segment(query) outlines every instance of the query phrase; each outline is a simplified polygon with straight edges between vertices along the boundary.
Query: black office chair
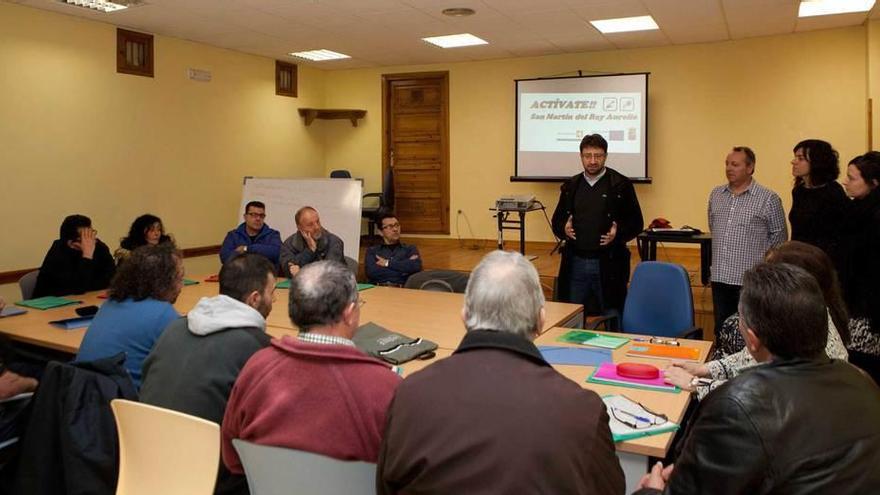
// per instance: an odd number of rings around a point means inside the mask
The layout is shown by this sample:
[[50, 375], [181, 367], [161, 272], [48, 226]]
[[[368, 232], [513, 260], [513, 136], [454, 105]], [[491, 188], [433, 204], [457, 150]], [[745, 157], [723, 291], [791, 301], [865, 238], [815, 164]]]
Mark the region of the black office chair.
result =
[[403, 288], [447, 292], [464, 293], [466, 289], [469, 277], [469, 273], [450, 270], [427, 270], [410, 275]]
[[351, 173], [347, 170], [343, 169], [340, 169], [336, 170], [332, 170], [330, 174], [330, 178], [340, 178], [351, 179], [352, 177]]
[[[393, 211], [394, 203], [394, 192], [393, 167], [387, 167], [383, 176], [382, 192], [376, 193], [368, 193], [363, 195], [362, 218], [366, 219], [368, 223], [368, 235], [375, 236], [376, 220], [378, 214], [387, 211]], [[370, 204], [366, 204], [366, 199], [371, 199]]]

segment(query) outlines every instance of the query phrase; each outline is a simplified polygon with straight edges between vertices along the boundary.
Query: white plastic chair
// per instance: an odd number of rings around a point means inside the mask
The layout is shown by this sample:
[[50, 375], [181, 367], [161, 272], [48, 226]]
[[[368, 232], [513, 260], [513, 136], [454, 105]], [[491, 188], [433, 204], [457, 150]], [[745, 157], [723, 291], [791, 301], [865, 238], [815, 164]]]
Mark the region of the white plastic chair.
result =
[[321, 495], [334, 494], [357, 495], [374, 495], [376, 483], [376, 464], [357, 461], [343, 461], [317, 454], [279, 447], [259, 445], [239, 439], [232, 440], [244, 468], [251, 495]]
[[220, 426], [210, 421], [163, 408], [116, 398], [111, 403], [117, 425], [120, 448], [120, 467], [116, 495], [211, 495], [214, 490], [219, 465], [220, 449]]

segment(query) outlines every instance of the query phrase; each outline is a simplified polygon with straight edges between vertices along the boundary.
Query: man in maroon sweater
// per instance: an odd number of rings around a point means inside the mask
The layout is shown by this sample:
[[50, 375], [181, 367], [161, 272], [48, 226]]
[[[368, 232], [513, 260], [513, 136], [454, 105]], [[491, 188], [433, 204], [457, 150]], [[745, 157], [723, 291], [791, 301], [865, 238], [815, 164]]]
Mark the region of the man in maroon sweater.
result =
[[291, 320], [301, 331], [297, 338], [286, 336], [254, 354], [241, 371], [231, 393], [222, 426], [222, 458], [232, 473], [243, 473], [243, 467], [231, 441], [236, 438], [259, 444], [283, 447], [316, 453], [339, 459], [376, 462], [385, 424], [385, 415], [400, 378], [384, 363], [366, 355], [355, 347], [351, 339], [359, 324], [360, 311], [355, 278], [346, 266], [334, 261], [323, 261], [306, 265], [291, 282], [289, 312]]

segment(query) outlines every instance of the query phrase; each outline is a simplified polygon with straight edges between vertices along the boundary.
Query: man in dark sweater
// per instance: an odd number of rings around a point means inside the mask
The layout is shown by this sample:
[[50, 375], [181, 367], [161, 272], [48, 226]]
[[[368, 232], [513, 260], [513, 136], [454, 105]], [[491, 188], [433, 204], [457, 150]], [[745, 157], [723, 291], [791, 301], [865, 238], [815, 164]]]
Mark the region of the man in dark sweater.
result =
[[469, 279], [462, 316], [467, 332], [453, 355], [409, 376], [398, 388], [391, 406], [377, 469], [377, 493], [381, 495], [404, 494], [573, 494], [618, 495], [624, 492], [625, 481], [611, 436], [607, 411], [598, 395], [561, 375], [545, 361], [532, 341], [544, 325], [544, 299], [536, 268], [518, 253], [496, 251], [483, 258]]
[[374, 284], [402, 287], [405, 283], [409, 276], [422, 270], [422, 261], [416, 246], [403, 244], [400, 240], [400, 223], [392, 212], [383, 212], [376, 218], [376, 223], [380, 228], [380, 232], [383, 239], [383, 244], [369, 247], [366, 252], [365, 259], [365, 269], [368, 280]]
[[[267, 258], [255, 253], [242, 253], [224, 264], [219, 274], [220, 296], [202, 298], [186, 317], [177, 320], [168, 326], [145, 361], [140, 396], [142, 402], [179, 411], [218, 423], [222, 421], [230, 392], [241, 369], [252, 355], [269, 344], [271, 338], [265, 333], [266, 317], [271, 311], [275, 287], [274, 266]], [[245, 477], [231, 475], [221, 464], [215, 494], [248, 493]]]
[[622, 313], [629, 276], [630, 254], [626, 244], [644, 229], [644, 224], [640, 206], [631, 181], [620, 173], [605, 166], [608, 143], [599, 133], [583, 137], [580, 146], [581, 159], [584, 171], [563, 183], [559, 200], [553, 216], [552, 224], [555, 235], [565, 241], [559, 275], [559, 300], [585, 305], [586, 311], [591, 314], [600, 314], [612, 309]]
[[65, 218], [61, 225], [59, 239], [55, 240], [46, 255], [41, 266], [32, 297], [59, 296], [82, 293], [107, 288], [115, 270], [115, 264], [108, 247], [97, 238], [97, 231], [92, 228], [92, 223], [89, 217], [76, 214]]

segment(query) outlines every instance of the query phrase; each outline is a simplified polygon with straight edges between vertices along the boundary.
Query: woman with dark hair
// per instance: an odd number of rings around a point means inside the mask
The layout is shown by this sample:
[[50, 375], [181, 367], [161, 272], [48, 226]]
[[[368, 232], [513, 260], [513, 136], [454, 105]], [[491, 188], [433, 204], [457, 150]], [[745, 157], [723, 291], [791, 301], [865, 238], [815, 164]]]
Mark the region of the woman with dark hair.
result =
[[872, 151], [851, 160], [847, 169], [846, 193], [853, 199], [842, 241], [843, 265], [841, 275], [844, 296], [850, 315], [850, 330], [852, 340], [849, 346], [851, 361], [869, 373], [880, 384], [880, 152]]
[[113, 356], [121, 352], [126, 353], [125, 365], [136, 387], [140, 388], [142, 363], [166, 327], [179, 316], [173, 305], [182, 289], [184, 270], [179, 252], [169, 243], [154, 246], [148, 245], [135, 249], [124, 263], [118, 268], [109, 288], [109, 299], [103, 304], [91, 323], [82, 341], [76, 361], [90, 361]]
[[830, 256], [836, 267], [840, 267], [839, 244], [843, 222], [849, 202], [841, 185], [836, 181], [840, 173], [838, 154], [827, 141], [809, 139], [800, 142], [793, 147], [794, 157], [791, 162], [794, 179], [794, 187], [792, 191], [792, 205], [789, 215], [792, 231], [791, 239], [808, 243], [819, 247]]
[[114, 257], [116, 261], [117, 265], [127, 258], [133, 250], [141, 246], [148, 245], [157, 245], [161, 243], [169, 242], [173, 244], [173, 239], [165, 233], [164, 226], [160, 218], [151, 214], [145, 214], [136, 218], [131, 225], [127, 236], [121, 239], [120, 246], [114, 253]]
[[[770, 249], [765, 256], [765, 262], [773, 264], [784, 263], [802, 268], [816, 279], [822, 292], [828, 314], [828, 334], [825, 352], [828, 357], [833, 359], [848, 360], [846, 345], [850, 341], [847, 312], [843, 301], [836, 271], [829, 256], [816, 246], [796, 241], [790, 241]], [[665, 372], [668, 381], [686, 390], [695, 390], [701, 398], [728, 380], [733, 378], [757, 363], [745, 347], [739, 328], [739, 317], [738, 312], [725, 320], [721, 333], [717, 336], [718, 346], [716, 350], [715, 359], [704, 364], [685, 363], [675, 364]]]

